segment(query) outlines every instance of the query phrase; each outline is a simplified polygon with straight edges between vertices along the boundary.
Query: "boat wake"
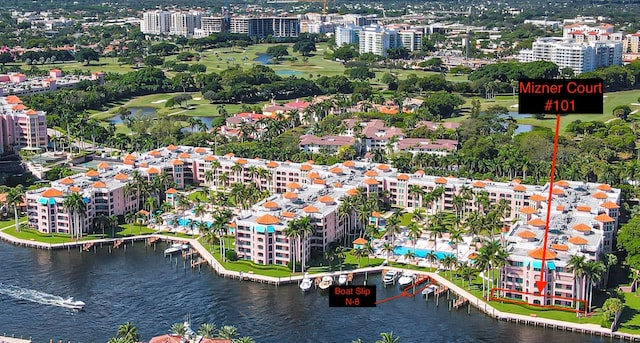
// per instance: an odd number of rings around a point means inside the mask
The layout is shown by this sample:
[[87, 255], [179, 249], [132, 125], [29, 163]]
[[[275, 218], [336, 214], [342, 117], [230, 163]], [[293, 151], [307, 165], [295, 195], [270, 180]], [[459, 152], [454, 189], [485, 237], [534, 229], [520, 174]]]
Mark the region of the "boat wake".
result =
[[0, 283], [0, 294], [6, 295], [20, 300], [24, 300], [45, 305], [57, 306], [76, 310], [80, 310], [85, 306], [84, 302], [75, 300], [71, 297], [65, 298], [39, 291], [6, 284]]

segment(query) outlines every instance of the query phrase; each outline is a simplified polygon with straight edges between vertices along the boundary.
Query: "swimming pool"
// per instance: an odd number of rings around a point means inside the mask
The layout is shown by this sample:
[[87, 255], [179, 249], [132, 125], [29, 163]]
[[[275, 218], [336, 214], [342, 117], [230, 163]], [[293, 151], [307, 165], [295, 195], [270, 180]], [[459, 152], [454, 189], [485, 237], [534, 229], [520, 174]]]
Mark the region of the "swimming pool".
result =
[[[418, 257], [425, 258], [427, 254], [433, 251], [437, 256], [438, 260], [442, 260], [444, 257], [453, 255], [454, 254], [442, 252], [424, 249], [415, 249], [415, 256]], [[410, 247], [400, 246], [396, 246], [394, 249], [394, 254], [402, 256], [403, 255], [410, 251], [414, 252], [414, 249]]]
[[[178, 220], [178, 224], [181, 226], [185, 227], [189, 227], [191, 225], [191, 221], [190, 219], [182, 218]], [[205, 222], [209, 228], [210, 227], [211, 227], [213, 223], [211, 222]], [[197, 226], [200, 221], [192, 221], [194, 222], [194, 226]]]

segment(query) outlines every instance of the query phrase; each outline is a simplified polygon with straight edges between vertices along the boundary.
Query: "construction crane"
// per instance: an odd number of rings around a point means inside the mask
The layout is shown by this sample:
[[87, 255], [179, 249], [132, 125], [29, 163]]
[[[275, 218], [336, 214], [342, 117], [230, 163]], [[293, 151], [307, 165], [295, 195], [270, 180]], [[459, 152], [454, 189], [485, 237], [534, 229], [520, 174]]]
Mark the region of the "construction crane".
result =
[[322, 14], [325, 15], [327, 14], [327, 5], [330, 0], [268, 0], [267, 3], [270, 4], [274, 4], [274, 8], [276, 12], [277, 10], [277, 4], [280, 3], [282, 4], [287, 3], [301, 3], [299, 2], [308, 3], [323, 3], [323, 7]]
[[325, 15], [327, 14], [327, 5], [330, 0], [298, 0], [297, 2], [313, 3], [317, 3], [321, 2], [323, 5], [323, 7], [322, 14]]

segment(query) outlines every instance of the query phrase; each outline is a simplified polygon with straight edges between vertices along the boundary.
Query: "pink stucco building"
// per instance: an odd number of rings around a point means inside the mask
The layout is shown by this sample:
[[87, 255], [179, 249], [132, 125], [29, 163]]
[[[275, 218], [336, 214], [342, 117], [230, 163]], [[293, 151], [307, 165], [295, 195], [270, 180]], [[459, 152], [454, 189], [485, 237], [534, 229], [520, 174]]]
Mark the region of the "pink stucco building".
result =
[[32, 109], [28, 109], [17, 96], [10, 95], [6, 97], [0, 98], [0, 153], [14, 149], [46, 149], [48, 140], [47, 133], [46, 114], [42, 111], [37, 111]]

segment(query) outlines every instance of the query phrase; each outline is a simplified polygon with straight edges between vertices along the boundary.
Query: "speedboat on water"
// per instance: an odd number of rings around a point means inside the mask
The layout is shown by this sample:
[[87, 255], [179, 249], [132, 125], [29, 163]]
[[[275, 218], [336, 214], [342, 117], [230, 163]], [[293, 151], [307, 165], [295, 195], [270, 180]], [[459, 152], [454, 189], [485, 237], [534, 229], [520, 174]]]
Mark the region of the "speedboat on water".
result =
[[339, 275], [338, 280], [338, 285], [345, 285], [347, 282], [348, 281], [347, 274], [343, 273]]
[[329, 288], [333, 283], [333, 278], [330, 276], [323, 276], [318, 286], [321, 290], [325, 290]]
[[307, 275], [306, 273], [302, 281], [299, 286], [302, 291], [305, 292], [309, 291], [311, 289], [313, 282], [312, 284], [312, 279], [308, 277], [308, 273]]
[[74, 301], [73, 297], [70, 297], [62, 301], [60, 305], [67, 308], [79, 310], [83, 308], [85, 305], [85, 303], [81, 301], [75, 300]]
[[406, 286], [410, 285], [414, 282], [415, 276], [416, 275], [412, 272], [406, 271], [408, 272], [404, 272], [398, 280], [399, 285], [402, 286]]
[[185, 244], [181, 244], [180, 247], [183, 250], [188, 250], [190, 247], [191, 246], [187, 243], [183, 243]]
[[422, 295], [427, 296], [428, 296], [436, 291], [439, 287], [436, 285], [433, 284], [428, 286], [422, 290]]
[[165, 255], [171, 255], [182, 251], [183, 250], [179, 247], [172, 247], [165, 249], [164, 252]]

